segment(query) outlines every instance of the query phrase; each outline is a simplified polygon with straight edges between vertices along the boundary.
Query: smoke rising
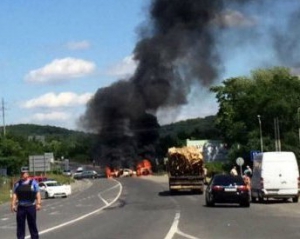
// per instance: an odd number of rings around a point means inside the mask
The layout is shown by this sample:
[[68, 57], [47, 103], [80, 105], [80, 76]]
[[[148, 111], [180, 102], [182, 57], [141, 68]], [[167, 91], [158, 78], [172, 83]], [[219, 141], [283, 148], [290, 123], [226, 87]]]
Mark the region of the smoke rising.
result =
[[[142, 28], [139, 40], [134, 50], [134, 58], [138, 64], [136, 71], [131, 78], [120, 80], [108, 87], [100, 88], [88, 104], [85, 114], [81, 118], [81, 125], [87, 129], [96, 131], [99, 136], [99, 142], [96, 150], [97, 160], [103, 164], [115, 167], [133, 166], [135, 160], [143, 158], [154, 159], [156, 155], [156, 147], [159, 125], [155, 115], [157, 111], [166, 108], [175, 108], [188, 103], [188, 95], [194, 85], [207, 88], [219, 79], [224, 67], [222, 63], [222, 52], [226, 47], [221, 41], [228, 36], [234, 36], [235, 42], [240, 42], [246, 36], [245, 42], [253, 44], [254, 39], [261, 40], [261, 36], [257, 27], [259, 19], [256, 14], [261, 14], [266, 7], [270, 7], [273, 1], [233, 0], [229, 1], [215, 0], [152, 0], [149, 9], [147, 25]], [[282, 31], [273, 32], [272, 37], [278, 39], [282, 36]], [[247, 19], [246, 14], [252, 15]], [[260, 4], [264, 7], [260, 10]], [[227, 36], [226, 30], [230, 32]]]

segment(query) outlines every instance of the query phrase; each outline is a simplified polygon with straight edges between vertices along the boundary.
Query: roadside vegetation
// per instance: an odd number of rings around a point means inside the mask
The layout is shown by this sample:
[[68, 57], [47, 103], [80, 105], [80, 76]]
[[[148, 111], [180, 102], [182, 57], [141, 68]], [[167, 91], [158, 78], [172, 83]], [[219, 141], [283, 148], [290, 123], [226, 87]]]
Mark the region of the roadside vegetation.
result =
[[[299, 161], [300, 155], [300, 139], [299, 135], [300, 123], [300, 81], [298, 76], [292, 74], [290, 69], [282, 67], [275, 67], [267, 69], [258, 69], [253, 71], [250, 76], [241, 76], [225, 79], [220, 85], [212, 86], [210, 90], [215, 94], [219, 107], [218, 113], [204, 118], [190, 119], [167, 125], [162, 125], [159, 130], [159, 142], [156, 151], [160, 164], [156, 166], [156, 173], [163, 173], [165, 169], [163, 160], [169, 147], [180, 147], [185, 145], [186, 139], [195, 140], [201, 139], [220, 140], [225, 144], [228, 150], [228, 157], [226, 162], [212, 162], [206, 163], [209, 175], [217, 172], [228, 171], [238, 157], [243, 157], [246, 164], [251, 163], [250, 152], [254, 150], [261, 150], [262, 146], [264, 151], [294, 151]], [[4, 128], [0, 126], [0, 169], [6, 169], [8, 178], [1, 178], [0, 193], [0, 201], [5, 200], [10, 187], [9, 179], [18, 176], [20, 167], [28, 165], [28, 155], [38, 155], [52, 151], [56, 160], [70, 159], [79, 163], [90, 163], [95, 161], [95, 148], [100, 147], [96, 144], [98, 135], [50, 126], [41, 126], [29, 124], [21, 124], [19, 125], [9, 125]], [[55, 178], [62, 176], [58, 168], [51, 177]], [[65, 178], [59, 178], [58, 180], [64, 182]], [[277, 134], [274, 133], [277, 128]]]
[[[12, 190], [14, 182], [16, 182], [19, 180], [19, 176], [3, 177], [4, 176], [0, 177], [0, 204], [2, 204], [10, 201]], [[55, 173], [51, 172], [52, 173], [48, 173], [45, 177], [48, 179], [55, 180], [61, 183], [62, 184], [70, 184], [75, 181], [74, 180], [72, 177], [70, 177]]]

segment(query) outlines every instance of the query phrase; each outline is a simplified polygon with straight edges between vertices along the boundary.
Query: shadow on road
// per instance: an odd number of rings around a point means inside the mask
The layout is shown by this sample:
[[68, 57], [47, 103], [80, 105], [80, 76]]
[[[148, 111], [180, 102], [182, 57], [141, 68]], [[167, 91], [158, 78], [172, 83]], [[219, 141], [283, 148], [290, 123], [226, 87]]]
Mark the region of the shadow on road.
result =
[[202, 195], [201, 193], [190, 191], [181, 191], [171, 192], [168, 190], [164, 190], [166, 191], [159, 192], [158, 195], [161, 196], [179, 196], [194, 195]]

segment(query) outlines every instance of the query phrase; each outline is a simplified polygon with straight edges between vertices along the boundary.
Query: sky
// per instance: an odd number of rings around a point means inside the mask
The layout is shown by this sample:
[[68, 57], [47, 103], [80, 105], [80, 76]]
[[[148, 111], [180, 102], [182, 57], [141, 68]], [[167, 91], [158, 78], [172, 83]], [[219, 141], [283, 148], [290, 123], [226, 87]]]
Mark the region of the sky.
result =
[[[118, 80], [128, 77], [134, 73], [138, 63], [133, 60], [133, 52], [138, 41], [141, 24], [145, 24], [147, 17], [147, 11], [150, 0], [46, 0], [39, 1], [32, 0], [0, 0], [0, 80], [1, 116], [0, 125], [9, 125], [25, 123], [56, 126], [74, 130], [78, 129], [77, 120], [85, 111], [87, 103], [100, 88], [107, 87]], [[219, 85], [225, 78], [248, 75], [258, 67], [268, 67], [278, 65], [289, 66], [296, 70], [299, 68], [298, 53], [299, 47], [295, 39], [299, 39], [299, 17], [300, 1], [295, 0], [277, 1], [264, 0], [257, 4], [240, 7], [228, 6], [222, 15], [216, 17], [215, 24], [226, 24], [226, 30], [218, 35], [218, 43], [215, 49], [220, 57], [222, 70], [214, 83]], [[218, 105], [213, 94], [209, 92], [208, 88], [194, 87], [189, 94], [187, 104], [182, 106], [170, 109], [167, 117], [164, 109], [158, 110], [156, 114], [160, 123], [165, 124], [187, 119], [217, 114]], [[289, 16], [295, 16], [297, 21], [291, 22]]]

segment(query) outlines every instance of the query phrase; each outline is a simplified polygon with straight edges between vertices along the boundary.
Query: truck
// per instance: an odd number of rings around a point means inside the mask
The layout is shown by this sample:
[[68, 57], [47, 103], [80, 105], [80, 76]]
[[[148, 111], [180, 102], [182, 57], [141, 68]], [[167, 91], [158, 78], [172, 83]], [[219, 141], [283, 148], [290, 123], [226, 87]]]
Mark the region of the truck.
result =
[[169, 186], [169, 190], [171, 194], [175, 193], [176, 191], [189, 190], [196, 193], [203, 194], [204, 190], [204, 186], [205, 176], [203, 155], [197, 147], [193, 146], [186, 146], [178, 148], [174, 147], [168, 149], [166, 167], [168, 174]]
[[294, 203], [297, 203], [299, 199], [299, 189], [300, 185], [299, 170], [297, 160], [295, 154], [292, 152], [277, 151], [273, 152], [265, 152], [257, 154], [254, 158], [253, 163], [253, 174], [251, 180], [251, 197], [253, 202], [255, 202], [257, 198], [261, 202], [268, 198], [288, 200], [287, 199], [291, 198]]

